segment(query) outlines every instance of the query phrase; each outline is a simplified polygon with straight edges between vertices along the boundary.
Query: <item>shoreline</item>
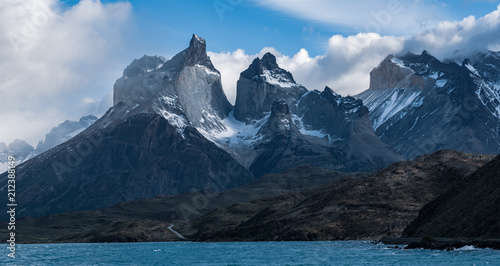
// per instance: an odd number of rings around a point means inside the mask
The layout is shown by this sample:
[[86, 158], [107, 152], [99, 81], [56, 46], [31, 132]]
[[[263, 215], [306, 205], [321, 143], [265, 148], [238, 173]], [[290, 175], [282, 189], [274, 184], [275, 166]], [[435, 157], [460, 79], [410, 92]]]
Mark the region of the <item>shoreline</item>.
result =
[[489, 239], [473, 238], [469, 239], [463, 238], [440, 238], [424, 237], [422, 238], [382, 238], [378, 242], [386, 245], [407, 245], [404, 249], [422, 249], [441, 250], [445, 250], [449, 251], [467, 246], [473, 246], [476, 248], [488, 248], [498, 250], [500, 250], [500, 239]]
[[[387, 237], [379, 239], [345, 240], [326, 240], [326, 242], [335, 241], [361, 241], [370, 242], [374, 244], [394, 245], [398, 248], [407, 249], [418, 249], [441, 250], [451, 251], [457, 249], [467, 246], [472, 246], [479, 249], [488, 248], [496, 250], [500, 250], [500, 239], [476, 239], [454, 238], [433, 238], [429, 237], [419, 238], [394, 238]], [[195, 241], [187, 239], [178, 239], [180, 240], [168, 241], [137, 241], [115, 242], [37, 242], [24, 242], [18, 243], [24, 245], [51, 244], [91, 244], [106, 243], [110, 244], [119, 243], [134, 243], [175, 242], [224, 243], [228, 243], [241, 242], [245, 243], [250, 242], [312, 242], [310, 241]]]

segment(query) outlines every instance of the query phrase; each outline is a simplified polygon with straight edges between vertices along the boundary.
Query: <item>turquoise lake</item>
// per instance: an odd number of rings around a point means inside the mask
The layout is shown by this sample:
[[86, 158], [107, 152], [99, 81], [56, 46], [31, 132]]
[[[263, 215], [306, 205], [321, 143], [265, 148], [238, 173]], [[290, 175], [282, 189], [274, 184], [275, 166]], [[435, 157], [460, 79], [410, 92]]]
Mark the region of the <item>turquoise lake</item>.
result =
[[500, 251], [488, 249], [476, 249], [468, 247], [453, 251], [413, 250], [394, 249], [389, 246], [362, 241], [334, 241], [332, 242], [267, 242], [239, 243], [204, 243], [182, 242], [144, 243], [77, 244], [49, 244], [17, 245], [16, 259], [7, 258], [6, 245], [2, 245], [4, 258], [0, 261], [12, 265], [417, 265], [500, 265]]

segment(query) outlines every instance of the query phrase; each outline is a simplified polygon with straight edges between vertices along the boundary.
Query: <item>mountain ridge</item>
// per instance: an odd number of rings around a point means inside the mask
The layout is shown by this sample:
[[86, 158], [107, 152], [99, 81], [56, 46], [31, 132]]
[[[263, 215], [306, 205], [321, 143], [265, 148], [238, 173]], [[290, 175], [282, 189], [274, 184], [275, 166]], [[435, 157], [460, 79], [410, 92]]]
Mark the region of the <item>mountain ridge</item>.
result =
[[500, 153], [500, 131], [498, 111], [500, 107], [500, 87], [498, 82], [500, 75], [500, 59], [495, 52], [490, 52], [471, 61], [467, 59], [460, 64], [449, 60], [442, 62], [425, 51], [420, 55], [409, 53], [402, 56], [389, 55], [371, 73], [370, 89], [356, 95], [370, 110], [370, 117], [376, 132], [379, 137], [406, 158], [412, 158], [419, 155], [433, 152], [440, 149], [450, 149], [486, 153]]

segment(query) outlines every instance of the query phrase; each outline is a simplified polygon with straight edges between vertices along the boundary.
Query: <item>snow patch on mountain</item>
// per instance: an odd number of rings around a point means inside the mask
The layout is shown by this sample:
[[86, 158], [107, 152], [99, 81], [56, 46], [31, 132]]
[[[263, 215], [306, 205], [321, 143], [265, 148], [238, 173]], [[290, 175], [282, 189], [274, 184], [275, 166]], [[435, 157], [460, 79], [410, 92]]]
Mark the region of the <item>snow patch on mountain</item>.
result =
[[219, 145], [227, 146], [233, 148], [240, 148], [243, 146], [252, 146], [255, 142], [259, 141], [263, 138], [257, 134], [262, 125], [270, 118], [270, 114], [259, 120], [255, 120], [247, 124], [238, 120], [234, 118], [234, 114], [232, 110], [228, 115], [229, 116], [219, 122], [224, 126], [225, 130], [217, 129], [205, 129], [197, 126], [197, 130], [208, 139], [215, 143]]
[[465, 64], [466, 67], [474, 74], [478, 76], [480, 76], [478, 71], [470, 64]]
[[283, 88], [289, 88], [299, 85], [294, 82], [288, 79], [285, 75], [281, 74], [274, 74], [270, 71], [268, 70], [264, 70], [262, 75], [260, 76], [268, 83], [275, 85], [277, 85]]
[[176, 107], [178, 100], [178, 96], [176, 95], [162, 95], [160, 96], [163, 101], [169, 105], [173, 107]]
[[[384, 123], [404, 109], [410, 106], [412, 108], [420, 106], [415, 104], [417, 99], [421, 92], [419, 91], [414, 91], [410, 93], [406, 93], [404, 89], [399, 89], [394, 91], [388, 91], [391, 93], [384, 95], [377, 94], [379, 95], [371, 94], [368, 98], [364, 100], [364, 104], [368, 107], [370, 111], [381, 111], [381, 113], [375, 121], [373, 121], [373, 126], [375, 130]], [[379, 110], [374, 110], [371, 108], [376, 108]]]
[[193, 36], [196, 40], [197, 41], [201, 43], [205, 43], [205, 40], [197, 35], [195, 33]]
[[390, 60], [390, 61], [398, 66], [398, 67], [403, 68], [410, 69], [410, 70], [412, 69], [404, 65], [403, 61], [398, 58], [394, 57], [393, 56]]
[[440, 88], [445, 86], [448, 81], [449, 80], [443, 79], [438, 80], [436, 82], [436, 86], [440, 87]]
[[300, 117], [294, 114], [292, 114], [292, 120], [297, 128], [298, 128], [300, 133], [303, 135], [312, 136], [320, 138], [323, 138], [328, 137], [329, 139], [329, 135], [328, 134], [324, 134], [321, 130], [312, 130], [307, 128], [307, 125], [304, 125], [303, 121], [302, 123], [302, 117]]
[[205, 66], [203, 65], [197, 64], [194, 66], [202, 69], [209, 75], [213, 75], [220, 76], [220, 73], [217, 72], [212, 70]]
[[500, 84], [487, 84], [484, 80], [480, 79], [475, 79], [474, 81], [478, 88], [475, 92], [481, 102], [495, 117], [500, 118]]
[[180, 115], [175, 114], [169, 111], [164, 108], [158, 108], [156, 109], [158, 113], [158, 114], [162, 115], [169, 123], [171, 125], [175, 127], [176, 127], [178, 132], [182, 132], [184, 128], [186, 128], [189, 124], [188, 122], [185, 118]]

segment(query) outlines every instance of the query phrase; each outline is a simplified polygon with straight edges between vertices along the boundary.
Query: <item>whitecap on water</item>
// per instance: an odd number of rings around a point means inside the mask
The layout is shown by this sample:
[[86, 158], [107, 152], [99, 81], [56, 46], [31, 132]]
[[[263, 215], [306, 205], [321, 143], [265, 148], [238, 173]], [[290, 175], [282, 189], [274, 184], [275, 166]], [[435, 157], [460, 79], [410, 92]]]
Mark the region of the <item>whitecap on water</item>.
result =
[[453, 250], [456, 251], [469, 251], [476, 250], [478, 249], [471, 245], [466, 245], [466, 246]]

